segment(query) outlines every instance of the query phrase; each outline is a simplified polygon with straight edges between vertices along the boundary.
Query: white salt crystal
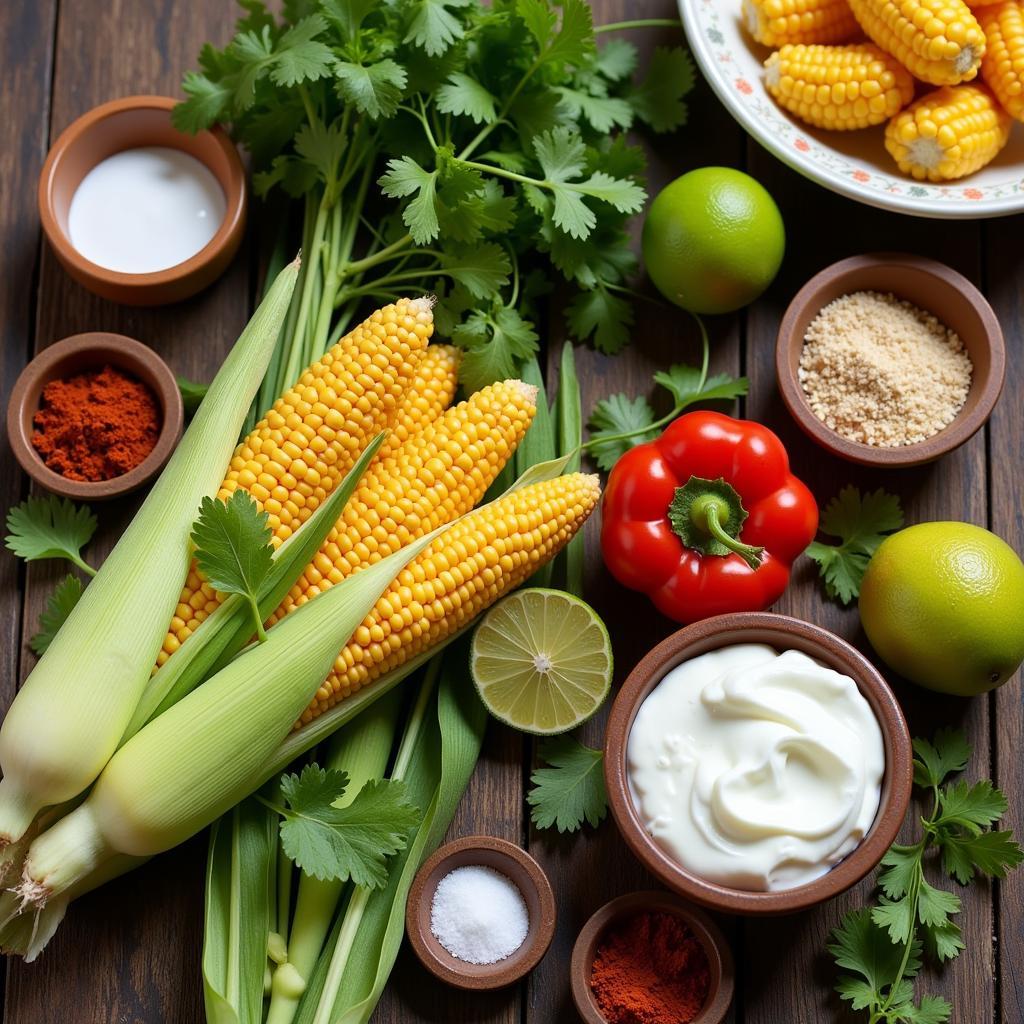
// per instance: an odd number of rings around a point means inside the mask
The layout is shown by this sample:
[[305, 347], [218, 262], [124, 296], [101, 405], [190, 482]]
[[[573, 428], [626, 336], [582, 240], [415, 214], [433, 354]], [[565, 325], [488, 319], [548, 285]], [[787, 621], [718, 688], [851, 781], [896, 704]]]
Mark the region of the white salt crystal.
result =
[[507, 958], [521, 946], [528, 934], [529, 922], [527, 906], [518, 887], [506, 876], [489, 867], [472, 865], [457, 868], [446, 875], [437, 885], [431, 904], [431, 930], [438, 942], [454, 957], [465, 962], [481, 965], [494, 963]]

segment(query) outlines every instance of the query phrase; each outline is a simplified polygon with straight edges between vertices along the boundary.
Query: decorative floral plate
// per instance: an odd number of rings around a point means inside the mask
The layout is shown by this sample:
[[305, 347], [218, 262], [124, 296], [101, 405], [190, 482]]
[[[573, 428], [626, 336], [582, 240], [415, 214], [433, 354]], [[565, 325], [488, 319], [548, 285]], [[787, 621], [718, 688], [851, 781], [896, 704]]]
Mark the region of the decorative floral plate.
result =
[[746, 33], [741, 18], [741, 0], [678, 0], [681, 17], [695, 58], [712, 88], [736, 120], [771, 153], [806, 177], [845, 196], [879, 208], [930, 218], [964, 219], [1003, 216], [1024, 211], [1024, 125], [1016, 124], [1009, 145], [990, 166], [960, 181], [940, 185], [916, 181], [902, 174], [884, 148], [882, 127], [853, 132], [822, 132], [793, 119], [776, 105], [763, 86], [763, 65], [771, 49], [755, 44]]

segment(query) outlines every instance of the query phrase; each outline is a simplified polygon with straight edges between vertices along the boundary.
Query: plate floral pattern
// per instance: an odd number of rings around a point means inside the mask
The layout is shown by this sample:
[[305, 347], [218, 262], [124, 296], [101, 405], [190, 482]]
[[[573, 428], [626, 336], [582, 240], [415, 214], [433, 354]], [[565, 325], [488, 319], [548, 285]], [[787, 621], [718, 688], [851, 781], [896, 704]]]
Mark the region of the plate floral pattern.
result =
[[695, 58], [717, 96], [745, 130], [774, 155], [806, 177], [845, 196], [884, 209], [932, 218], [979, 218], [1001, 216], [1024, 211], [1024, 126], [1016, 125], [1010, 143], [992, 165], [962, 181], [939, 185], [903, 177], [883, 147], [881, 128], [849, 133], [820, 132], [791, 118], [775, 104], [764, 88], [761, 64], [771, 50], [753, 43], [746, 35], [740, 19], [741, 0], [678, 0], [680, 14]]

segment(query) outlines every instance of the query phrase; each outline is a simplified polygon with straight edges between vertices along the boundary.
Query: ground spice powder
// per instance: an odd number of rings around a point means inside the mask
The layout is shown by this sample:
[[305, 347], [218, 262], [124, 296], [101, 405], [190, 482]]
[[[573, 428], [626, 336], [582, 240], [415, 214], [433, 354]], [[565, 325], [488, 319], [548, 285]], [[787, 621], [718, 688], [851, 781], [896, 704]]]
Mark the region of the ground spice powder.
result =
[[699, 1013], [706, 1002], [710, 981], [709, 962], [704, 948], [683, 920], [670, 913], [653, 912], [639, 914], [611, 927], [600, 942], [592, 969], [591, 986], [599, 1007], [609, 1024], [689, 1024]]
[[121, 476], [142, 462], [155, 446], [161, 427], [161, 414], [155, 397], [146, 384], [110, 365], [98, 370], [92, 370], [49, 382], [43, 389], [40, 407], [33, 420], [36, 429], [31, 443], [49, 468], [71, 480], [97, 482]]

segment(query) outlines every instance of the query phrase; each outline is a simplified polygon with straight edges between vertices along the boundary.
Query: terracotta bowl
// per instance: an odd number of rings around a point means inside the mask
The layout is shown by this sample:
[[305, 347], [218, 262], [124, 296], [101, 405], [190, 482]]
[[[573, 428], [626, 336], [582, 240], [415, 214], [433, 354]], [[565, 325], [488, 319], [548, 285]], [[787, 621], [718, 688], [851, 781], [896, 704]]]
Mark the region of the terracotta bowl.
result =
[[[69, 337], [51, 345], [30, 362], [15, 382], [7, 412], [7, 427], [11, 446], [20, 465], [40, 486], [59, 495], [77, 500], [100, 501], [118, 497], [138, 489], [155, 476], [167, 461], [181, 437], [184, 420], [183, 404], [174, 374], [158, 355], [140, 342], [118, 334], [93, 332]], [[117, 367], [145, 383], [157, 399], [162, 413], [162, 427], [155, 446], [148, 456], [129, 472], [105, 481], [92, 482], [71, 480], [50, 469], [32, 446], [33, 418], [38, 409], [44, 386], [50, 381], [106, 365]]]
[[[878, 253], [848, 258], [822, 270], [797, 293], [784, 314], [777, 336], [776, 373], [783, 400], [798, 424], [812, 439], [832, 453], [853, 462], [878, 467], [907, 467], [929, 462], [963, 444], [985, 424], [1001, 392], [1005, 368], [1005, 344], [999, 322], [987, 300], [965, 277], [940, 262], [912, 255], [893, 253]], [[824, 306], [843, 295], [864, 290], [891, 293], [931, 313], [959, 335], [973, 363], [973, 378], [966, 402], [954, 421], [935, 435], [919, 443], [893, 448], [878, 447], [847, 439], [829, 428], [813, 414], [797, 374], [807, 328]]]
[[[648, 653], [632, 671], [614, 701], [606, 731], [605, 752], [605, 775], [612, 815], [628, 846], [647, 869], [671, 890], [713, 910], [749, 915], [793, 913], [826, 901], [853, 886], [873, 869], [895, 839], [908, 808], [912, 781], [912, 748], [907, 725], [895, 696], [873, 665], [850, 644], [826, 630], [799, 620], [775, 614], [746, 612], [712, 617], [676, 632]], [[628, 735], [641, 704], [670, 669], [689, 659], [718, 648], [741, 643], [769, 644], [779, 650], [795, 649], [852, 678], [871, 707], [881, 728], [886, 762], [879, 807], [873, 826], [857, 848], [825, 875], [805, 885], [778, 892], [757, 892], [735, 889], [705, 879], [686, 870], [659, 847], [645, 829], [630, 794], [626, 761]]]
[[[70, 276], [96, 294], [119, 303], [133, 305], [156, 305], [181, 301], [208, 286], [224, 272], [238, 248], [244, 232], [247, 198], [245, 171], [236, 148], [226, 132], [218, 127], [189, 136], [174, 129], [170, 112], [178, 101], [165, 96], [134, 96], [105, 103], [87, 112], [62, 132], [48, 154], [40, 176], [38, 202], [43, 230], [57, 257]], [[179, 148], [204, 163], [219, 182], [226, 199], [226, 214], [214, 237], [200, 251], [186, 261], [157, 272], [133, 274], [106, 269], [85, 258], [72, 245], [67, 234], [68, 212], [75, 192], [85, 175], [103, 160], [123, 150], [147, 146]]]
[[[510, 842], [488, 836], [469, 836], [447, 844], [439, 849], [422, 866], [414, 880], [406, 906], [406, 932], [417, 957], [430, 972], [443, 981], [458, 988], [473, 990], [497, 989], [516, 982], [535, 967], [547, 951], [555, 931], [556, 913], [553, 892], [543, 869], [528, 853]], [[522, 945], [506, 959], [487, 965], [475, 965], [455, 958], [437, 941], [431, 930], [431, 906], [438, 883], [453, 869], [470, 865], [489, 867], [505, 875], [518, 887], [527, 906], [530, 929]]]
[[587, 922], [577, 938], [572, 955], [570, 973], [572, 994], [577, 1009], [585, 1024], [607, 1024], [606, 1017], [601, 1013], [591, 988], [591, 970], [600, 941], [609, 926], [621, 920], [647, 912], [662, 912], [672, 914], [683, 920], [703, 946], [709, 962], [710, 982], [707, 999], [701, 1011], [690, 1024], [719, 1024], [725, 1017], [733, 998], [735, 974], [733, 957], [725, 937], [717, 926], [707, 915], [669, 893], [661, 891], [643, 891], [628, 894], [613, 900], [598, 909]]

